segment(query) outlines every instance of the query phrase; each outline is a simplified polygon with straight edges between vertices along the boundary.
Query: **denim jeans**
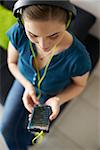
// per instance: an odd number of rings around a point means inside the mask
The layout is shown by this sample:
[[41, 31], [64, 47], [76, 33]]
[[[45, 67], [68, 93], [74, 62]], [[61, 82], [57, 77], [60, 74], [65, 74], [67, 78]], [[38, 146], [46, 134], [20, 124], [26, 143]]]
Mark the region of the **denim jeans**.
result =
[[27, 150], [28, 146], [31, 145], [31, 142], [34, 135], [29, 132], [28, 133], [27, 127], [28, 119], [28, 115], [29, 113], [25, 108], [22, 101], [23, 91], [24, 93], [24, 87], [16, 80], [15, 80], [11, 89], [7, 97], [4, 109], [4, 113], [2, 119], [0, 127], [1, 127], [0, 131], [3, 136], [6, 143], [9, 149], [10, 150]]
[[[22, 101], [22, 98], [24, 90], [23, 86], [16, 80], [15, 81], [10, 91], [6, 100], [5, 108], [4, 109], [4, 113], [2, 119], [1, 128], [0, 130], [9, 149], [10, 150], [27, 150], [29, 145], [32, 145], [32, 140], [34, 137], [34, 135], [29, 132], [28, 133], [27, 127], [28, 121], [28, 117], [29, 113], [25, 108]], [[61, 113], [69, 102], [67, 102], [61, 106], [60, 112], [57, 118], [58, 118]], [[51, 122], [50, 127], [52, 126], [56, 119], [55, 120]]]

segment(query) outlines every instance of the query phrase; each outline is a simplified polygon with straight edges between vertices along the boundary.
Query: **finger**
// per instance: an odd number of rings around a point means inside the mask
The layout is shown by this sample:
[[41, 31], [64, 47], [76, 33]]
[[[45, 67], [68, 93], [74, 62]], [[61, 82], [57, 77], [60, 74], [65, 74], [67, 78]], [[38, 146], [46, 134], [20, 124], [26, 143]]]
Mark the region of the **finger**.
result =
[[28, 104], [24, 105], [27, 110], [28, 110], [31, 114], [33, 109], [32, 105]]
[[29, 114], [29, 118], [33, 117], [32, 116], [32, 114]]
[[39, 102], [33, 90], [31, 93], [30, 91], [30, 95], [35, 104], [39, 104]]
[[31, 103], [31, 104], [28, 103], [26, 95], [24, 93], [23, 99], [22, 97], [23, 103], [24, 105], [27, 110], [31, 113], [32, 113], [32, 110], [34, 106], [35, 105]]
[[29, 114], [29, 116], [28, 120], [30, 121], [32, 118], [32, 114]]
[[49, 119], [51, 120], [51, 121], [55, 119], [57, 117], [58, 113], [54, 112], [50, 115]]

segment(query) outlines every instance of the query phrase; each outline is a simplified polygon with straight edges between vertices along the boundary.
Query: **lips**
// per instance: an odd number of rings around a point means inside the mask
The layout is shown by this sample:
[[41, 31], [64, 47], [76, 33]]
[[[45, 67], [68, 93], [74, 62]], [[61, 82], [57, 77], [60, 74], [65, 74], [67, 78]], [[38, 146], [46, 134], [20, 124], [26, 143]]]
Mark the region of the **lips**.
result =
[[43, 50], [48, 50], [50, 48], [43, 48]]
[[40, 47], [42, 50], [47, 51], [50, 49], [48, 48], [42, 48]]

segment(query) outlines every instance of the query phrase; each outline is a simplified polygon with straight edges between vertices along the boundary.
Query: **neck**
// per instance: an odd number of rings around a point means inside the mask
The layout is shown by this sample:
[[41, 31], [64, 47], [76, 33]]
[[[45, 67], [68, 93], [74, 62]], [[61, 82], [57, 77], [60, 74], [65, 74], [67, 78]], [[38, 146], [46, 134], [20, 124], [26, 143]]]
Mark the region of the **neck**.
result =
[[63, 39], [57, 46], [57, 53], [61, 52], [65, 49], [68, 49], [71, 45], [73, 41], [73, 37], [72, 36], [69, 32], [65, 31], [65, 34]]
[[47, 56], [51, 55], [52, 51], [46, 52], [45, 52], [41, 49], [37, 48], [37, 52], [39, 57], [42, 58], [49, 57]]
[[[69, 48], [73, 41], [73, 37], [72, 36], [69, 32], [65, 31], [64, 36], [63, 35], [62, 40], [61, 38], [59, 44], [56, 45], [56, 49], [57, 49], [55, 53], [56, 54], [57, 54], [64, 50], [65, 49]], [[37, 48], [38, 55], [40, 58], [41, 59], [42, 59], [51, 55], [52, 53], [53, 47], [52, 50], [48, 51], [50, 52], [45, 52], [36, 45], [36, 50]]]

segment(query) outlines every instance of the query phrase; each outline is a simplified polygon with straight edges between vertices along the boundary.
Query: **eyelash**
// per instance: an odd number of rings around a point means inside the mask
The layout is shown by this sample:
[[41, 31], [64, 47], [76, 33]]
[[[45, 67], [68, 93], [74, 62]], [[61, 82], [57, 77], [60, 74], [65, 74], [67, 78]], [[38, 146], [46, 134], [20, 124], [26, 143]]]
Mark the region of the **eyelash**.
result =
[[59, 35], [55, 35], [53, 36], [49, 37], [52, 39], [56, 39]]
[[[53, 35], [48, 38], [53, 39], [54, 39], [58, 37], [60, 35]], [[32, 35], [30, 33], [30, 37], [35, 38], [39, 37], [38, 36]]]
[[37, 36], [29, 34], [30, 36], [34, 38], [34, 37], [37, 38]]

